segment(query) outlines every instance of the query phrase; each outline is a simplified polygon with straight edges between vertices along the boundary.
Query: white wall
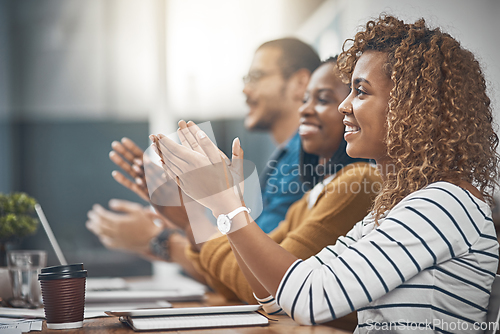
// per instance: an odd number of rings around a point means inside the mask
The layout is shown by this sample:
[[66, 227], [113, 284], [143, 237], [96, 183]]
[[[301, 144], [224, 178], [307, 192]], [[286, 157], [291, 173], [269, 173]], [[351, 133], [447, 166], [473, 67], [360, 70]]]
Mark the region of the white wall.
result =
[[174, 118], [189, 117], [208, 120], [223, 117], [242, 117], [247, 111], [244, 101], [242, 78], [247, 72], [255, 50], [262, 43], [269, 40], [293, 35], [303, 21], [321, 4], [324, 0], [248, 0], [244, 1], [224, 0], [169, 0], [166, 19], [167, 79], [168, 112], [172, 114]]

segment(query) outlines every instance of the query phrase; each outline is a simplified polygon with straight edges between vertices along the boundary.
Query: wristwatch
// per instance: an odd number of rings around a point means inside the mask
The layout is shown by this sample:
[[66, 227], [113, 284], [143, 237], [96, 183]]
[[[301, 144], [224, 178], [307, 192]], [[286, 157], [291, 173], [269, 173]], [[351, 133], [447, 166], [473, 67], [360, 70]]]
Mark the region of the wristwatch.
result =
[[226, 215], [224, 214], [219, 215], [217, 219], [217, 226], [220, 232], [225, 235], [231, 230], [232, 223], [232, 219], [238, 214], [244, 211], [248, 213], [252, 212], [251, 211], [250, 208], [244, 207], [240, 207]]
[[155, 237], [150, 241], [149, 246], [150, 250], [153, 255], [166, 261], [170, 261], [169, 240], [171, 235], [176, 233], [184, 235], [184, 231], [180, 229], [174, 229], [168, 228], [163, 230], [160, 234]]

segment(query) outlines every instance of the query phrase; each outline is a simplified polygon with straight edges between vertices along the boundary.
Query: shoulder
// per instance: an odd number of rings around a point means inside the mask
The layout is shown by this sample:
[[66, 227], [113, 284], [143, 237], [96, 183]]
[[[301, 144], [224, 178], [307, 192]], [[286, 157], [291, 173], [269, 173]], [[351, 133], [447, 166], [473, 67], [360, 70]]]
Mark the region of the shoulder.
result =
[[380, 175], [375, 165], [367, 162], [356, 162], [346, 166], [340, 170], [337, 174], [337, 178], [359, 178], [357, 179], [365, 178], [369, 176], [374, 176], [375, 178], [380, 179]]
[[470, 192], [458, 186], [446, 181], [440, 181], [429, 184], [425, 187], [410, 194], [401, 201], [396, 207], [401, 205], [408, 206], [421, 205], [425, 204], [435, 208], [461, 208], [461, 211], [467, 211], [471, 210], [480, 212], [487, 216], [491, 211], [488, 204], [472, 195]]
[[300, 135], [299, 136], [298, 131], [288, 142], [285, 146], [284, 149], [286, 150], [286, 154], [284, 155], [291, 156], [298, 156], [300, 152], [301, 143], [300, 139]]
[[372, 164], [365, 162], [357, 162], [348, 165], [341, 169], [332, 180], [325, 188], [330, 189], [337, 187], [341, 185], [347, 185], [352, 184], [359, 183], [360, 187], [364, 183], [371, 183], [378, 182], [378, 186], [381, 186], [381, 179], [376, 167]]
[[[382, 185], [382, 181], [378, 172], [375, 166], [366, 162], [356, 162], [342, 168], [328, 184], [324, 188], [318, 199], [319, 206], [328, 206], [335, 202], [335, 207], [340, 206], [346, 206], [352, 202], [365, 214]], [[362, 216], [357, 219], [362, 218]]]
[[286, 146], [287, 148], [296, 149], [300, 148], [301, 141], [300, 140], [300, 136], [298, 132], [296, 132], [293, 137], [292, 136]]
[[464, 233], [480, 234], [484, 233], [493, 234], [492, 225], [491, 210], [487, 204], [475, 197], [467, 191], [451, 183], [443, 181], [439, 181], [431, 184], [422, 189], [416, 191], [407, 196], [388, 213], [388, 219], [393, 219], [426, 223], [436, 228], [445, 226], [447, 230], [452, 226]]

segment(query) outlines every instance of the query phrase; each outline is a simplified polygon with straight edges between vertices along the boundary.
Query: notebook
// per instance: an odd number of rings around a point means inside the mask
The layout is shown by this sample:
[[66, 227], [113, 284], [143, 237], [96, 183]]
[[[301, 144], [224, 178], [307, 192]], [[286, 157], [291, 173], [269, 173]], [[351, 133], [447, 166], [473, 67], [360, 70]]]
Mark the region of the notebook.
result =
[[110, 311], [105, 313], [110, 315], [121, 316], [120, 321], [126, 323], [136, 331], [157, 330], [192, 329], [197, 328], [212, 328], [229, 327], [252, 326], [263, 326], [268, 325], [268, 319], [260, 314], [256, 312], [260, 307], [259, 305], [238, 305], [233, 306], [198, 307], [194, 308], [152, 309], [121, 311]]

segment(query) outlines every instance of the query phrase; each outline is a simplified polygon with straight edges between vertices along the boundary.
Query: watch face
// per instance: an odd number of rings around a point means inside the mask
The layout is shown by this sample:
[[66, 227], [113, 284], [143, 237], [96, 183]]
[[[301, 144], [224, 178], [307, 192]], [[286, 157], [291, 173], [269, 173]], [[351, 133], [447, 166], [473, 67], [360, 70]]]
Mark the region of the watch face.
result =
[[217, 226], [219, 230], [222, 234], [227, 234], [229, 231], [231, 227], [231, 221], [227, 215], [219, 215], [219, 217], [217, 219]]

